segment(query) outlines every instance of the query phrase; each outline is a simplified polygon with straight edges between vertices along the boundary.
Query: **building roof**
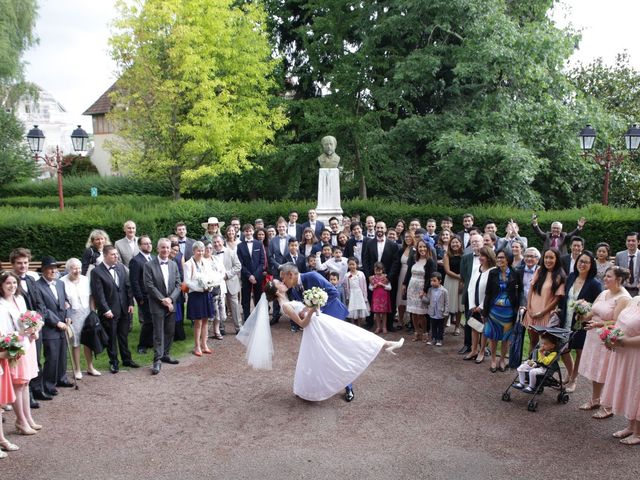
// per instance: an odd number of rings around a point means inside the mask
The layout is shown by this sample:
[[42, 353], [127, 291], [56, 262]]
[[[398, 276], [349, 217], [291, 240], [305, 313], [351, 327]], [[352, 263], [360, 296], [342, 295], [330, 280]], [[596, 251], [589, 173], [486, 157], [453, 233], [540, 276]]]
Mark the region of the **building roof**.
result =
[[110, 113], [112, 105], [111, 102], [110, 93], [115, 90], [116, 83], [114, 83], [82, 114], [85, 115], [96, 115]]

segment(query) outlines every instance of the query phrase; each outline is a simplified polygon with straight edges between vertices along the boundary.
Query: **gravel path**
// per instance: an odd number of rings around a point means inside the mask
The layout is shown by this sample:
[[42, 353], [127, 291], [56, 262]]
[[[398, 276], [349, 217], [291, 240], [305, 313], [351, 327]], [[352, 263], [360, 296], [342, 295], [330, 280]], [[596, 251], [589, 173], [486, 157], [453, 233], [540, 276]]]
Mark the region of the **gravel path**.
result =
[[274, 369], [268, 372], [251, 371], [243, 361], [244, 348], [230, 336], [216, 343], [213, 356], [183, 358], [179, 366], [164, 365], [160, 375], [152, 377], [148, 367], [98, 378], [84, 376], [79, 391], [63, 389], [58, 397], [34, 412], [36, 420], [45, 426], [37, 436], [24, 437], [13, 434], [13, 414], [6, 414], [5, 433], [21, 450], [0, 461], [0, 478], [15, 478], [11, 472], [20, 472], [20, 478], [41, 478], [44, 471], [50, 479], [303, 479], [473, 479], [594, 478], [637, 479], [640, 474], [640, 447], [621, 446], [610, 434], [627, 423], [621, 418], [598, 421], [576, 408], [589, 397], [589, 384], [583, 380], [567, 405], [558, 404], [552, 391], [542, 395], [537, 413], [526, 412], [526, 395], [515, 392], [509, 404], [499, 398], [512, 378], [512, 373], [490, 374], [488, 360], [480, 365], [462, 361], [456, 353], [462, 337], [447, 337], [442, 349], [409, 342], [394, 357], [383, 352], [355, 384], [356, 399], [348, 405], [340, 395], [316, 404], [298, 399], [291, 392], [300, 334], [291, 334], [283, 321], [273, 328], [275, 350]]

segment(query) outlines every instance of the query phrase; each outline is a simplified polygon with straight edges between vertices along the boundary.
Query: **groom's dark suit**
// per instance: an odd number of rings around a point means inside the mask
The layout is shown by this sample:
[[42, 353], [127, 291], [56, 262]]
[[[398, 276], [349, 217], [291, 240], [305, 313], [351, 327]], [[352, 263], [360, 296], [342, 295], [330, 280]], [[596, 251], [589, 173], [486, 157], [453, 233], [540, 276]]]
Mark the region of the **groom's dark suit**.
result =
[[339, 294], [336, 288], [320, 274], [315, 271], [299, 274], [300, 284], [296, 287], [290, 289], [290, 295], [294, 300], [303, 301], [303, 291], [314, 287], [318, 287], [325, 291], [328, 295], [328, 300], [325, 306], [321, 307], [321, 312], [336, 318], [343, 320], [347, 319], [348, 311], [344, 304], [339, 300]]
[[[109, 337], [108, 353], [111, 364], [117, 368], [118, 364], [118, 347], [123, 364], [133, 363], [128, 344], [128, 333], [129, 329], [128, 314], [128, 307], [133, 305], [133, 298], [129, 282], [129, 278], [122, 263], [117, 263], [113, 268], [117, 274], [118, 285], [114, 280], [108, 266], [103, 262], [94, 268], [91, 273], [91, 291], [102, 323]], [[104, 316], [109, 310], [114, 316], [109, 319]]]
[[[174, 337], [175, 327], [175, 308], [181, 292], [181, 282], [177, 264], [170, 259], [162, 261], [158, 256], [144, 265], [144, 284], [147, 292], [150, 312], [153, 324], [154, 363], [164, 357], [169, 357], [170, 348]], [[173, 311], [169, 311], [161, 302], [166, 297], [171, 298], [173, 305]], [[161, 264], [167, 265], [167, 284], [165, 280], [162, 270]]]

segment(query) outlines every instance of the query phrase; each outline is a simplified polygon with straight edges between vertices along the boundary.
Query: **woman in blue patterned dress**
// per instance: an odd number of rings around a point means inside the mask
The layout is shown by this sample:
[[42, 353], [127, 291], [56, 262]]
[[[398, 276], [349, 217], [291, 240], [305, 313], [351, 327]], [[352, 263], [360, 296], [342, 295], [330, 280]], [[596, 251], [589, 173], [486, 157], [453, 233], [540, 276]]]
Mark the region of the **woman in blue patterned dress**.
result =
[[519, 299], [522, 291], [522, 284], [520, 275], [508, 266], [514, 261], [510, 253], [503, 251], [499, 251], [496, 256], [496, 268], [489, 272], [485, 294], [483, 312], [488, 312], [488, 317], [485, 321], [484, 335], [490, 341], [491, 359], [490, 371], [494, 374], [498, 368], [496, 354], [498, 341], [501, 341], [501, 356], [499, 370], [505, 372], [507, 363], [507, 354], [509, 350], [509, 343], [519, 303]]

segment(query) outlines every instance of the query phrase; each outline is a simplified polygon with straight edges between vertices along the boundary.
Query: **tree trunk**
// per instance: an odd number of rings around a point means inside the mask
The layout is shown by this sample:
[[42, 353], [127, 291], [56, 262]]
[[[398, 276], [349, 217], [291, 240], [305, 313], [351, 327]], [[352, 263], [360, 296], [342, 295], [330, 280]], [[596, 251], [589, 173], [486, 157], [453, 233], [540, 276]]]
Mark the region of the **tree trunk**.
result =
[[171, 168], [171, 172], [169, 178], [171, 184], [173, 196], [174, 200], [181, 200], [181, 194], [180, 187], [181, 189], [180, 172], [180, 168]]

